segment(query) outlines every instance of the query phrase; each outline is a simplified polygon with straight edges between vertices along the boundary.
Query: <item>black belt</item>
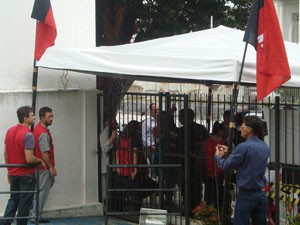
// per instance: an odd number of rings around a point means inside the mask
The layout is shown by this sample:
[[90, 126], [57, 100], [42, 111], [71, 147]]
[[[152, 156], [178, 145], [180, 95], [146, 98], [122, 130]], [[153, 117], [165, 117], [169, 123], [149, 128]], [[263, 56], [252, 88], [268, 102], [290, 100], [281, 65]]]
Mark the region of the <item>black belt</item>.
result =
[[251, 192], [255, 192], [264, 191], [264, 188], [260, 188], [258, 189], [239, 189], [239, 191]]

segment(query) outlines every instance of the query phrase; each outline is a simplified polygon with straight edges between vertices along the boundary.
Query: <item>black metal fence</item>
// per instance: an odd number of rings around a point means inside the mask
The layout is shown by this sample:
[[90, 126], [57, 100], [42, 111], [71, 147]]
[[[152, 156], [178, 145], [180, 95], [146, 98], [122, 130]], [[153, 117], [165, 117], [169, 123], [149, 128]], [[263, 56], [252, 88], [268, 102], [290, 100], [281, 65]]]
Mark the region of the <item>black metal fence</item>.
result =
[[39, 178], [40, 170], [39, 166], [34, 166], [27, 164], [0, 164], [0, 168], [14, 168], [18, 167], [19, 168], [23, 168], [36, 167], [36, 186], [35, 190], [31, 191], [0, 191], [0, 195], [9, 194], [7, 195], [14, 194], [24, 194], [26, 193], [31, 194], [35, 194], [36, 208], [35, 216], [34, 217], [29, 215], [30, 216], [24, 217], [7, 217], [1, 216], [0, 219], [0, 223], [3, 219], [3, 221], [8, 220], [13, 220], [30, 219], [34, 219], [35, 223], [34, 224], [38, 225], [39, 223], [39, 217], [38, 219], [39, 211], [39, 191], [40, 193], [38, 186], [39, 188], [39, 182], [40, 182]]
[[[219, 95], [201, 95], [197, 94], [185, 95], [175, 95], [167, 93], [152, 94], [138, 93], [125, 93], [120, 103], [116, 118], [119, 123], [119, 132], [120, 138], [130, 121], [134, 120], [142, 124], [150, 115], [150, 104], [154, 102], [158, 107], [156, 122], [156, 134], [153, 133], [156, 145], [156, 160], [152, 162], [132, 163], [119, 165], [115, 162], [108, 166], [108, 187], [106, 209], [106, 215], [124, 216], [126, 213], [128, 220], [137, 221], [141, 207], [165, 209], [171, 224], [181, 224], [183, 219], [178, 219], [178, 215], [182, 215], [186, 225], [190, 222], [188, 218], [193, 217], [193, 209], [202, 202], [213, 205], [217, 212], [217, 220], [220, 220], [220, 207], [223, 194], [218, 188], [222, 190], [223, 182], [222, 171], [213, 170], [216, 176], [208, 171], [213, 169], [213, 156], [208, 152], [207, 138], [211, 136], [215, 121], [222, 123], [225, 128], [222, 139], [226, 142], [226, 111], [230, 110], [231, 96]], [[269, 145], [271, 150], [268, 170], [265, 174], [269, 181], [266, 191], [269, 198], [268, 219], [277, 224], [295, 219], [298, 213], [300, 186], [300, 155], [299, 151], [300, 141], [299, 135], [300, 125], [300, 106], [292, 97], [283, 99], [268, 98], [257, 104], [255, 97], [243, 97], [238, 99], [236, 111], [236, 132], [232, 141], [235, 145], [242, 141], [239, 134], [239, 129], [242, 119], [245, 115], [255, 115], [265, 121], [264, 140]], [[117, 172], [118, 168], [138, 168], [145, 168], [148, 172], [146, 177], [152, 181], [151, 185], [144, 180], [135, 181], [129, 177], [123, 177]], [[137, 154], [141, 155], [146, 159], [150, 149], [146, 145], [139, 149]], [[227, 193], [234, 204], [235, 183], [233, 174], [231, 190]], [[111, 157], [115, 158], [119, 150], [117, 142], [115, 150]], [[152, 170], [156, 170], [155, 177], [151, 176]], [[128, 215], [135, 215], [135, 217], [128, 217]], [[194, 123], [190, 123], [191, 118]], [[126, 211], [122, 207], [126, 206]]]

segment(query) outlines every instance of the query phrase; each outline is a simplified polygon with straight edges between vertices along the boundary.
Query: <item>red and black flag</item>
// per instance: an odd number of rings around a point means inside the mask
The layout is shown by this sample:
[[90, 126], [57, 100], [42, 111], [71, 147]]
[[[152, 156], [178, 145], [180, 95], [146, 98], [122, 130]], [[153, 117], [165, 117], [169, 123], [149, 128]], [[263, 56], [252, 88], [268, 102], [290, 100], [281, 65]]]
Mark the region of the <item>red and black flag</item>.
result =
[[57, 35], [55, 20], [54, 19], [50, 0], [35, 0], [32, 12], [31, 17], [37, 20], [36, 34], [35, 49], [35, 59], [38, 60], [40, 59], [48, 47], [53, 46]]
[[252, 10], [248, 22], [243, 41], [254, 46], [257, 52], [256, 67], [257, 101], [261, 100], [279, 87], [291, 78], [291, 75], [284, 43], [273, 0], [254, 0]]

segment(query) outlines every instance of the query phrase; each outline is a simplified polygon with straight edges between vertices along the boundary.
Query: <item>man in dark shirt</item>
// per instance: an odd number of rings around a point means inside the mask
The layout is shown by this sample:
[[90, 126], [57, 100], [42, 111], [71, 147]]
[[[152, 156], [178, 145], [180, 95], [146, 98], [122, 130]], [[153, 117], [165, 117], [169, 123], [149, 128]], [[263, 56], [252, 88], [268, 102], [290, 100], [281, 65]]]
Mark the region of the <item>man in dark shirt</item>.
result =
[[[182, 168], [184, 169], [186, 165], [184, 160], [185, 140], [185, 128], [187, 125], [188, 129], [187, 136], [188, 152], [190, 159], [190, 185], [189, 189], [190, 199], [190, 206], [191, 210], [195, 208], [202, 200], [203, 202], [202, 189], [203, 183], [205, 179], [204, 154], [204, 141], [208, 138], [209, 134], [207, 130], [203, 125], [199, 124], [194, 121], [195, 117], [195, 113], [193, 109], [189, 108], [187, 109], [187, 118], [185, 118], [185, 108], [179, 111], [179, 122], [183, 125], [178, 130], [177, 144], [178, 152], [182, 155], [181, 162]], [[184, 183], [182, 185], [184, 194], [184, 187], [185, 189]], [[182, 178], [182, 183], [184, 180]], [[184, 174], [184, 171], [181, 172]]]
[[267, 162], [270, 152], [269, 148], [266, 143], [259, 139], [258, 135], [261, 133], [262, 127], [262, 121], [256, 116], [246, 116], [241, 127], [241, 136], [246, 139], [246, 141], [237, 145], [233, 152], [227, 158], [223, 158], [227, 155], [228, 147], [224, 145], [218, 145], [216, 148], [215, 160], [217, 161], [218, 166], [224, 170], [233, 168], [237, 169], [237, 173], [236, 178], [238, 190], [237, 199], [235, 207], [234, 221], [234, 225], [239, 225], [250, 224], [250, 217], [253, 225], [266, 225], [266, 217], [267, 199], [263, 189], [266, 184], [265, 171], [267, 166]]

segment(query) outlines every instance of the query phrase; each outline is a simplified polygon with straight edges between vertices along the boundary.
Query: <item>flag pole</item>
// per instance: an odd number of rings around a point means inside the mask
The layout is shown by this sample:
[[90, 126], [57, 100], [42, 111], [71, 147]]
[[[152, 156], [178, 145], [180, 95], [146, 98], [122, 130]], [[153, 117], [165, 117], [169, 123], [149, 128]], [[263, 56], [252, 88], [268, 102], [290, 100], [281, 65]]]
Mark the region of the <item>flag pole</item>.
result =
[[[234, 83], [232, 93], [232, 98], [230, 108], [230, 114], [229, 133], [228, 154], [231, 154], [233, 146], [234, 137], [235, 129], [235, 117], [237, 105], [237, 100], [239, 92], [239, 89], [241, 81], [244, 65], [247, 50], [248, 44], [247, 42], [246, 42], [244, 50], [243, 57], [240, 70], [239, 77], [238, 81]], [[231, 179], [232, 171], [228, 169], [225, 173], [225, 175], [224, 182], [225, 180], [224, 189], [223, 202], [222, 206], [221, 217], [221, 224], [224, 225], [230, 225], [231, 223], [231, 195], [230, 191], [231, 187]]]
[[[35, 114], [36, 104], [37, 89], [38, 75], [38, 67], [36, 66], [36, 62], [35, 55], [34, 53], [33, 67], [32, 84], [32, 106], [34, 114]], [[31, 130], [32, 132], [34, 128], [34, 124], [32, 124], [31, 126]], [[35, 35], [37, 31], [37, 23], [38, 23], [36, 20], [36, 30]], [[36, 42], [36, 34], [35, 36], [35, 44]]]
[[[34, 113], [36, 106], [37, 86], [38, 78], [38, 68], [35, 63], [40, 60], [47, 48], [54, 45], [57, 34], [56, 26], [55, 21], [53, 15], [52, 8], [50, 0], [35, 0], [32, 12], [31, 17], [36, 20], [35, 44], [34, 56], [33, 67], [32, 90], [32, 106]], [[33, 131], [33, 124], [31, 128]]]
[[[36, 104], [37, 89], [38, 73], [38, 67], [36, 65], [36, 60], [34, 60], [33, 70], [32, 85], [32, 105], [33, 111], [35, 114]], [[31, 130], [33, 130], [34, 124], [31, 126]]]

